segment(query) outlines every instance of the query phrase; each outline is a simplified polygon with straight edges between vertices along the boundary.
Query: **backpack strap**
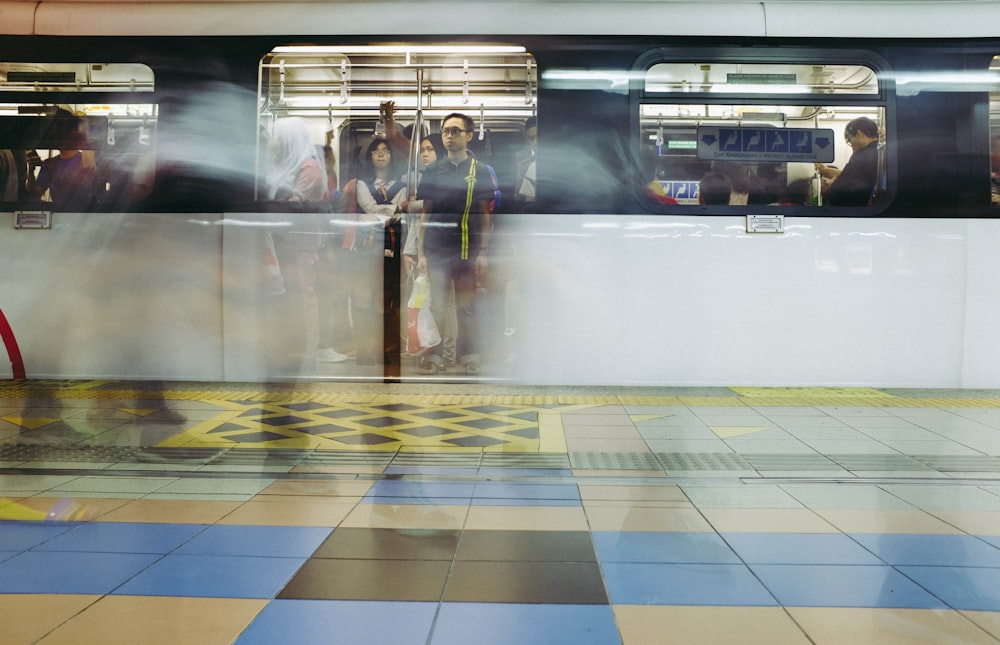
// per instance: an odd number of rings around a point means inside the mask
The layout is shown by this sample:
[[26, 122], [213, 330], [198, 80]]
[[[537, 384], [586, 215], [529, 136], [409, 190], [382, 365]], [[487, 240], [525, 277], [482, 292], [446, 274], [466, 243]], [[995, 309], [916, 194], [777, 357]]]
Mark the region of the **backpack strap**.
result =
[[467, 261], [469, 254], [469, 221], [476, 180], [476, 174], [477, 162], [474, 156], [472, 157], [469, 174], [466, 178], [467, 186], [467, 197], [461, 223], [461, 251], [460, 258]]

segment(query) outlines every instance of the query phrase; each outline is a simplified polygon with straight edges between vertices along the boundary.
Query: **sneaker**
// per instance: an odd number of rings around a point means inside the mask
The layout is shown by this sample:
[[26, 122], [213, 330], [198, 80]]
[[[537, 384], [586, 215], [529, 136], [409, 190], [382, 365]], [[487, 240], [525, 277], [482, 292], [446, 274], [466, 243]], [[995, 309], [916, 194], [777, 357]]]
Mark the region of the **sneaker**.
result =
[[465, 370], [467, 375], [479, 375], [480, 371], [479, 364], [475, 361], [471, 361], [465, 364]]
[[424, 361], [421, 365], [419, 371], [420, 375], [434, 375], [438, 374], [441, 370], [440, 366], [435, 363], [431, 361]]
[[349, 357], [345, 354], [341, 354], [331, 347], [317, 351], [317, 360], [321, 362], [338, 363], [347, 361]]

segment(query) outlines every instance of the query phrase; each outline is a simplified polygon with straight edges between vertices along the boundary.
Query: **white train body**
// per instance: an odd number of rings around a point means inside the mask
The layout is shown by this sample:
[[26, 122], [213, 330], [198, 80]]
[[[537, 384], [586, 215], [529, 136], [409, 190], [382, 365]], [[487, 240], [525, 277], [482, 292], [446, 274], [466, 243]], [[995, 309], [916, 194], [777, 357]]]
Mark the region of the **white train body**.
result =
[[[524, 385], [833, 386], [920, 388], [1000, 388], [1000, 214], [990, 202], [990, 144], [1000, 85], [988, 54], [1000, 56], [1000, 6], [993, 2], [576, 2], [476, 3], [36, 2], [0, 1], [0, 63], [145, 63], [155, 75], [155, 89], [121, 103], [154, 107], [156, 170], [192, 166], [199, 181], [221, 178], [224, 189], [199, 188], [177, 209], [168, 199], [142, 209], [67, 210], [34, 206], [7, 202], [0, 214], [0, 309], [8, 320], [29, 378], [255, 381], [287, 378], [408, 381], [423, 378], [405, 357], [400, 371], [345, 363], [275, 367], [265, 351], [283, 332], [261, 274], [263, 232], [292, 230], [304, 214], [271, 208], [263, 198], [258, 139], [274, 116], [292, 115], [293, 82], [280, 81], [283, 103], [269, 112], [277, 81], [259, 63], [277, 47], [307, 44], [366, 55], [370, 47], [457, 47], [452, 59], [485, 44], [520, 46], [513, 90], [480, 103], [476, 82], [493, 83], [472, 65], [470, 101], [443, 91], [429, 104], [399, 91], [398, 71], [366, 72], [355, 56], [348, 103], [327, 86], [319, 104], [303, 108], [319, 140], [330, 125], [344, 151], [352, 121], [372, 123], [380, 100], [397, 100], [400, 120], [412, 122], [418, 104], [432, 130], [446, 109], [463, 109], [509, 143], [526, 116], [539, 116], [538, 205], [495, 214], [496, 270], [505, 273], [482, 316], [491, 320], [493, 356], [480, 378]], [[646, 73], [657, 61], [726, 65], [745, 55], [748, 65], [870, 65], [880, 77], [869, 96], [830, 93], [809, 131], [834, 130], [838, 165], [851, 156], [841, 137], [850, 117], [869, 112], [882, 128], [884, 192], [868, 206], [842, 209], [822, 206], [651, 204], [643, 193], [644, 150], [654, 147], [669, 175], [674, 153], [701, 169], [690, 142], [666, 153], [663, 130], [693, 133], [706, 122], [677, 117], [677, 105], [707, 112], [714, 103], [750, 107], [736, 123], [737, 130], [783, 100], [750, 93], [719, 101], [707, 87], [689, 102], [678, 88], [656, 94]], [[781, 162], [783, 177], [811, 176], [812, 163]], [[336, 209], [310, 214], [335, 230], [344, 221]], [[941, 77], [969, 61], [986, 61], [963, 78]], [[29, 103], [28, 89], [0, 96], [7, 107]], [[0, 379], [17, 376], [17, 365], [0, 355]], [[34, 89], [32, 104], [70, 103], [64, 91], [55, 102]], [[944, 69], [923, 69], [936, 52], [949, 60]], [[381, 78], [388, 84], [363, 96], [363, 86]], [[97, 104], [81, 90], [73, 106]], [[339, 159], [341, 186], [349, 177], [347, 160]], [[945, 196], [930, 186], [939, 171]], [[109, 123], [127, 117], [111, 105]], [[100, 103], [113, 103], [115, 94], [99, 93]], [[805, 110], [808, 96], [790, 101]], [[377, 290], [382, 276], [368, 276]]]

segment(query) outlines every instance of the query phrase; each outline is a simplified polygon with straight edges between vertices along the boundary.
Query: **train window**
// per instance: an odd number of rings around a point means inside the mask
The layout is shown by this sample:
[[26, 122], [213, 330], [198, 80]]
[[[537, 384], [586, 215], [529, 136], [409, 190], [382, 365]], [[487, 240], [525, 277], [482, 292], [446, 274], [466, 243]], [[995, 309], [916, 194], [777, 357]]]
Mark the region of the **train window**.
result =
[[[321, 149], [328, 177], [327, 198], [339, 196], [362, 171], [359, 163], [363, 151], [375, 137], [386, 137], [391, 145], [395, 170], [408, 185], [414, 185], [422, 165], [416, 133], [423, 135], [438, 131], [444, 116], [457, 111], [474, 119], [475, 131], [468, 149], [495, 168], [503, 192], [516, 193], [527, 150], [525, 122], [536, 113], [537, 75], [534, 58], [520, 46], [472, 44], [466, 45], [403, 44], [355, 46], [280, 46], [261, 60], [259, 78], [259, 106], [256, 198], [265, 202], [282, 198], [282, 190], [274, 179], [280, 172], [280, 152], [275, 133], [292, 125], [280, 123], [294, 118], [315, 147]], [[352, 210], [349, 196], [334, 204]]]
[[[990, 170], [991, 204], [994, 208], [1000, 206], [1000, 92], [991, 90], [990, 95]], [[991, 75], [1000, 74], [1000, 56], [994, 56], [991, 62], [990, 69]]]
[[644, 72], [638, 102], [639, 144], [644, 174], [642, 185], [647, 198], [655, 204], [846, 206], [864, 207], [880, 203], [886, 191], [884, 128], [886, 110], [874, 68], [855, 64], [793, 64], [724, 62], [653, 62]]
[[56, 63], [20, 63], [0, 63], [0, 202], [23, 209], [35, 208], [83, 211], [102, 210], [128, 210], [147, 195], [152, 184], [154, 172], [153, 153], [158, 107], [148, 98], [139, 98], [154, 90], [153, 72], [148, 66], [140, 64]]

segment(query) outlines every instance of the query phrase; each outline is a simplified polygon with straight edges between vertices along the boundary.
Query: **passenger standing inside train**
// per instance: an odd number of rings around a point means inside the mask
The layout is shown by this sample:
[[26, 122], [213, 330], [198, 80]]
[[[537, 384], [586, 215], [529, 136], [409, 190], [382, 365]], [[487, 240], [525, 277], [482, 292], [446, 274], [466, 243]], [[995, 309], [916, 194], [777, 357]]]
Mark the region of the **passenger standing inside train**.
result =
[[515, 197], [515, 201], [520, 212], [525, 212], [531, 209], [534, 205], [536, 194], [535, 190], [537, 143], [537, 118], [533, 116], [525, 120], [525, 141], [527, 145], [526, 153], [518, 161], [518, 179]]
[[[397, 351], [399, 342], [400, 276], [402, 249], [402, 204], [407, 200], [407, 186], [397, 178], [391, 149], [386, 139], [376, 138], [370, 143], [362, 160], [363, 172], [356, 185], [360, 224], [355, 239], [355, 246], [362, 264], [353, 284], [352, 297], [352, 310], [355, 314], [355, 340], [358, 364], [370, 364], [376, 361], [381, 362]], [[376, 284], [381, 284], [382, 300], [381, 307], [375, 300]], [[375, 313], [379, 308], [383, 313], [382, 325], [378, 324]], [[380, 344], [375, 335], [380, 327], [385, 331]]]
[[699, 189], [698, 196], [699, 204], [706, 205], [729, 205], [731, 200], [732, 192], [732, 182], [726, 175], [720, 172], [710, 172], [702, 177], [699, 184]]
[[865, 206], [869, 204], [877, 180], [878, 170], [878, 153], [879, 131], [878, 125], [868, 117], [859, 117], [847, 123], [844, 132], [845, 140], [852, 149], [852, 156], [842, 171], [819, 163], [815, 164], [816, 169], [823, 178], [832, 181], [824, 191], [825, 203], [835, 206]]
[[[474, 122], [469, 116], [455, 112], [444, 119], [440, 133], [448, 155], [425, 170], [421, 183], [421, 194], [424, 204], [418, 243], [418, 271], [427, 271], [431, 282], [431, 308], [439, 329], [443, 327], [448, 291], [454, 288], [457, 316], [457, 357], [469, 375], [479, 374], [479, 354], [475, 299], [477, 289], [484, 281], [488, 268], [488, 253], [491, 225], [491, 202], [496, 196], [488, 165], [479, 163], [466, 149], [473, 136]], [[424, 360], [420, 372], [424, 374], [436, 374], [441, 370], [443, 349], [439, 343]]]
[[[422, 167], [418, 175], [416, 190], [410, 190], [410, 200], [404, 205], [409, 217], [403, 258], [403, 267], [406, 289], [401, 299], [404, 303], [408, 301], [410, 288], [414, 277], [417, 263], [418, 245], [420, 226], [420, 219], [423, 209], [423, 202], [420, 198], [420, 180], [425, 170], [440, 159], [444, 159], [447, 154], [440, 133], [428, 133], [420, 140], [419, 155]], [[450, 292], [445, 317], [445, 327], [439, 330], [442, 338], [443, 352], [442, 366], [455, 365], [457, 322], [454, 294]]]
[[50, 200], [58, 206], [72, 210], [88, 210], [92, 205], [97, 193], [95, 156], [91, 150], [82, 150], [86, 143], [86, 136], [80, 129], [80, 120], [68, 111], [60, 109], [56, 116], [51, 119], [50, 133], [62, 139], [63, 147], [43, 162], [37, 178], [34, 183], [34, 196], [41, 199], [47, 192]]
[[[291, 312], [275, 322], [275, 333], [287, 339], [291, 356], [301, 361], [301, 370], [313, 371], [319, 339], [319, 319], [316, 289], [318, 252], [321, 239], [318, 217], [305, 208], [294, 221], [293, 229], [276, 240], [279, 260], [289, 291]], [[271, 170], [268, 183], [268, 198], [274, 201], [298, 203], [323, 202], [327, 195], [328, 180], [321, 151], [311, 140], [305, 120], [297, 117], [276, 120], [268, 146], [271, 160]]]

